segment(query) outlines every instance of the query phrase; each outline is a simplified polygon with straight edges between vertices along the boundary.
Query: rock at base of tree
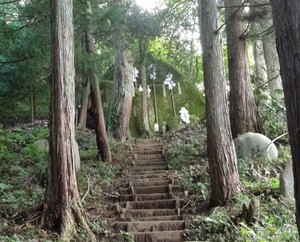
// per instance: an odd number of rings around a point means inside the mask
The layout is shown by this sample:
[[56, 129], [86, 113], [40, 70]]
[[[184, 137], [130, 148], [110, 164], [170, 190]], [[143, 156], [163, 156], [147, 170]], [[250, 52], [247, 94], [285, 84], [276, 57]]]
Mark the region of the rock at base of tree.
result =
[[[49, 152], [49, 143], [47, 139], [42, 139], [35, 141], [34, 144], [38, 149], [45, 152]], [[77, 174], [80, 170], [80, 158], [79, 149], [77, 141], [76, 140], [74, 145], [75, 151], [75, 167]]]
[[[257, 133], [248, 132], [241, 135], [234, 139], [235, 148], [236, 148], [237, 157], [241, 159], [251, 158], [258, 157], [266, 159], [268, 159], [268, 155], [271, 159], [276, 159], [278, 156], [278, 151], [276, 147], [271, 141], [270, 139], [262, 134], [258, 133]], [[268, 150], [268, 154], [267, 153]]]
[[292, 161], [288, 163], [285, 168], [282, 172], [280, 176], [280, 190], [282, 195], [287, 198], [294, 198], [294, 183], [293, 174]]
[[49, 144], [47, 139], [42, 139], [35, 141], [34, 144], [38, 149], [45, 152], [49, 152]]

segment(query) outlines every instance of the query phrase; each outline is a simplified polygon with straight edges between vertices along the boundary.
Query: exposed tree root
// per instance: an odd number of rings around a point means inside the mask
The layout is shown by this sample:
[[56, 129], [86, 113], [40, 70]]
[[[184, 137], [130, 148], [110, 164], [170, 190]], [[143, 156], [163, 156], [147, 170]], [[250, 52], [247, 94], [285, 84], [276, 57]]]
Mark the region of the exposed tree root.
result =
[[81, 200], [81, 202], [82, 204], [84, 200], [88, 194], [90, 190], [89, 177], [84, 174], [84, 175], [87, 179], [87, 186], [88, 184], [87, 190], [85, 194]]
[[77, 203], [72, 206], [73, 214], [75, 218], [78, 227], [79, 224], [85, 231], [86, 231], [90, 238], [90, 240], [88, 240], [92, 242], [97, 240], [94, 234], [90, 228], [88, 222], [88, 221], [85, 215], [84, 214], [83, 208], [78, 204]]
[[[93, 242], [96, 241], [96, 238], [89, 226], [87, 219], [84, 214], [84, 211], [80, 203], [74, 201], [70, 206], [70, 208], [65, 210], [62, 216], [61, 221], [53, 214], [49, 214], [49, 211], [43, 210], [43, 217], [41, 221], [41, 227], [47, 227], [53, 230], [58, 230], [59, 234], [60, 241], [64, 241], [68, 242], [78, 234], [76, 229], [80, 227], [88, 236], [84, 240]], [[61, 224], [55, 224], [59, 222]]]
[[84, 211], [80, 203], [79, 204], [75, 201], [71, 206], [65, 213], [62, 220], [59, 225], [59, 220], [56, 216], [56, 214], [52, 214], [45, 208], [45, 204], [39, 205], [38, 206], [14, 215], [13, 214], [12, 219], [19, 225], [15, 228], [19, 231], [26, 229], [30, 225], [37, 226], [37, 228], [46, 228], [59, 233], [59, 237], [60, 241], [64, 241], [68, 242], [77, 237], [77, 228], [81, 228], [82, 231], [87, 234], [85, 241], [89, 241], [93, 242], [96, 241], [96, 238], [89, 226], [89, 222], [84, 214]]
[[65, 219], [59, 224], [56, 214], [51, 214], [44, 208], [44, 204], [39, 205], [36, 207], [19, 213], [12, 216], [13, 221], [14, 219], [14, 224], [18, 224], [18, 226], [14, 225], [12, 230], [12, 226], [7, 227], [7, 232], [15, 233], [27, 229], [29, 225], [34, 226], [38, 228], [47, 228], [55, 232], [58, 232], [60, 241], [70, 241], [74, 238], [76, 238], [77, 231], [76, 230], [79, 226], [87, 235], [84, 241], [89, 241], [93, 242], [96, 241], [96, 238], [89, 226], [89, 223], [86, 217], [83, 209], [80, 204], [75, 202], [71, 207], [66, 213]]

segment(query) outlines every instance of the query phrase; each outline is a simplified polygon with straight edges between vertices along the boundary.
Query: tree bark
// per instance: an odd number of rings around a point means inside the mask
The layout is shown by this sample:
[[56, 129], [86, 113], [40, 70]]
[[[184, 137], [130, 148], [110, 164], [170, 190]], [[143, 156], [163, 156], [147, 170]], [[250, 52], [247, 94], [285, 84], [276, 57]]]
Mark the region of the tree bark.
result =
[[134, 91], [133, 78], [133, 58], [130, 50], [123, 50], [117, 54], [116, 67], [116, 71], [115, 80], [117, 84], [115, 90], [119, 90], [115, 94], [118, 101], [116, 102], [117, 110], [117, 118], [113, 133], [114, 138], [122, 142], [126, 141], [128, 137], [129, 128], [129, 124], [131, 113], [133, 95]]
[[[239, 135], [249, 131], [263, 133], [263, 129], [254, 97], [250, 79], [250, 75], [246, 42], [243, 33], [242, 10], [237, 10], [237, 8], [225, 8], [225, 14], [227, 23], [226, 26], [227, 43], [228, 55], [228, 63], [230, 87], [230, 117], [233, 139]], [[242, 5], [242, 0], [224, 0], [225, 5], [238, 6]]]
[[279, 57], [281, 73], [283, 84], [284, 95], [287, 113], [288, 126], [290, 141], [293, 164], [293, 168], [296, 209], [296, 219], [298, 231], [300, 235], [300, 134], [299, 130], [300, 124], [300, 57], [300, 2], [297, 0], [281, 1], [283, 0], [271, 0], [273, 11], [274, 24], [276, 33], [276, 40]]
[[[253, 55], [254, 56], [255, 72], [255, 85], [258, 92], [257, 98], [257, 104], [259, 108], [265, 105], [268, 105], [271, 98], [268, 80], [267, 69], [265, 61], [264, 51], [263, 44], [263, 31], [259, 22], [257, 19], [265, 15], [264, 9], [259, 7], [254, 7], [250, 9], [250, 19], [255, 19], [251, 24], [251, 29], [249, 34], [251, 35]], [[260, 3], [256, 0], [250, 0], [248, 4], [255, 5]]]
[[229, 112], [227, 104], [226, 85], [226, 81], [224, 73], [224, 69], [221, 39], [221, 34], [215, 31], [219, 28], [219, 15], [215, 1], [207, 0], [198, 0], [198, 12], [203, 53], [203, 65], [205, 92], [206, 105], [207, 137], [208, 155], [212, 189], [210, 201], [213, 206], [224, 205], [228, 199], [229, 199], [240, 191], [239, 184], [239, 177], [237, 167], [237, 163], [236, 155], [231, 132], [229, 117]]
[[252, 11], [252, 16], [256, 17], [260, 26], [260, 32], [259, 34], [262, 40], [263, 44], [263, 48], [265, 61], [267, 70], [268, 80], [268, 85], [270, 93], [272, 98], [274, 98], [280, 102], [283, 98], [283, 94], [278, 93], [277, 89], [282, 90], [282, 79], [281, 81], [279, 62], [275, 41], [275, 37], [273, 29], [272, 10], [269, 4], [269, 0], [250, 0], [251, 5], [256, 5], [260, 4], [261, 5], [251, 9]]
[[[127, 44], [122, 24], [116, 21], [114, 32], [114, 39], [115, 61], [115, 67], [114, 82], [115, 80], [114, 91], [112, 101], [110, 105], [110, 113], [114, 113], [111, 117], [116, 117], [117, 119], [112, 121], [112, 131], [113, 137], [119, 141], [123, 142], [128, 138], [127, 135], [129, 132], [129, 124], [131, 113], [132, 104], [132, 100], [134, 92], [133, 81], [133, 58], [131, 52], [127, 47]], [[116, 7], [122, 8], [125, 4], [125, 0], [115, 0]]]
[[87, 115], [88, 107], [90, 92], [90, 84], [88, 83], [86, 83], [85, 87], [84, 87], [82, 100], [80, 112], [79, 125], [80, 128], [86, 128]]
[[48, 172], [48, 180], [46, 190], [44, 205], [44, 211], [42, 219], [42, 226], [60, 232], [60, 241], [70, 241], [72, 237], [76, 232], [76, 225], [78, 224], [88, 231], [91, 237], [91, 242], [96, 240], [88, 225], [81, 202], [76, 179], [75, 162], [75, 127], [74, 123], [75, 111], [75, 83], [74, 79], [75, 73], [74, 63], [73, 24], [73, 0], [51, 0], [52, 36], [52, 66], [51, 95], [50, 130], [50, 140], [49, 144], [50, 154], [50, 162]]
[[143, 131], [143, 136], [148, 137], [150, 136], [149, 120], [148, 115], [148, 102], [147, 98], [148, 96], [147, 89], [146, 70], [146, 40], [141, 37], [139, 41], [139, 45], [141, 64], [141, 68], [140, 72], [141, 76], [141, 82], [143, 90], [142, 95], [142, 116], [143, 128], [142, 133]]
[[[95, 125], [96, 141], [98, 150], [98, 154], [102, 161], [107, 162], [111, 162], [112, 160], [108, 139], [106, 131], [105, 122], [102, 104], [101, 95], [99, 84], [99, 81], [95, 72], [95, 66], [93, 63], [92, 66], [89, 66], [87, 76], [88, 74], [88, 81], [91, 85], [91, 99], [92, 103], [93, 115]], [[86, 50], [91, 57], [94, 52], [94, 41], [93, 35], [91, 29], [92, 26], [91, 19], [92, 10], [90, 1], [86, 1], [87, 5], [86, 18], [87, 23], [86, 24], [86, 29], [85, 33], [86, 39]]]
[[[270, 5], [266, 5], [261, 7], [265, 13], [259, 20], [262, 30], [266, 32], [266, 33], [263, 39], [263, 46], [265, 59], [267, 70], [268, 78], [268, 82], [271, 96], [278, 101], [283, 100], [283, 95], [277, 92], [277, 90], [282, 90], [282, 82], [280, 72], [279, 60], [275, 40], [275, 35], [273, 31], [272, 9]], [[259, 0], [260, 3], [265, 3], [270, 2], [267, 0]]]

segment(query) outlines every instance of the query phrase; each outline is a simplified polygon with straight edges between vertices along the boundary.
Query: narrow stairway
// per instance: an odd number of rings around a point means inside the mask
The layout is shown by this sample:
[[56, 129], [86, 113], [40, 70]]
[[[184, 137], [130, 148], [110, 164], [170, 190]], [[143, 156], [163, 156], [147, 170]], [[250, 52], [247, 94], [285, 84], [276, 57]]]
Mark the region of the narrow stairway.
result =
[[[121, 181], [122, 185], [118, 192], [120, 194], [119, 201], [115, 206], [120, 219], [112, 224], [114, 234], [112, 240], [118, 242], [124, 241], [147, 242], [173, 242], [190, 241], [195, 232], [191, 228], [191, 222], [188, 215], [182, 214], [181, 208], [185, 206], [182, 190], [177, 177], [175, 171], [169, 169], [164, 153], [163, 144], [159, 139], [137, 139], [134, 151], [134, 163], [127, 177]], [[134, 235], [134, 240], [123, 239], [126, 233], [129, 235]]]

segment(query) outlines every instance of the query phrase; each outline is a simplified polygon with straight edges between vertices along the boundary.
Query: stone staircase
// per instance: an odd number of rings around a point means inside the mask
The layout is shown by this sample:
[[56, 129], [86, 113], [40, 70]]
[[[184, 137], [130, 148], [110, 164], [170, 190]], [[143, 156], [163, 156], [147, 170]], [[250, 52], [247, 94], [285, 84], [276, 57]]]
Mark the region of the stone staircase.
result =
[[127, 177], [120, 179], [121, 186], [118, 191], [119, 195], [119, 201], [114, 206], [119, 217], [118, 221], [112, 222], [111, 226], [113, 230], [111, 241], [119, 242], [124, 241], [133, 241], [124, 239], [124, 234], [127, 233], [134, 235], [134, 242], [174, 242], [191, 241], [195, 232], [193, 229], [192, 222], [189, 216], [182, 213], [182, 208], [186, 205], [183, 196], [182, 190], [175, 172], [169, 169], [164, 155], [163, 144], [159, 139], [138, 139], [133, 152], [135, 157], [134, 164]]

